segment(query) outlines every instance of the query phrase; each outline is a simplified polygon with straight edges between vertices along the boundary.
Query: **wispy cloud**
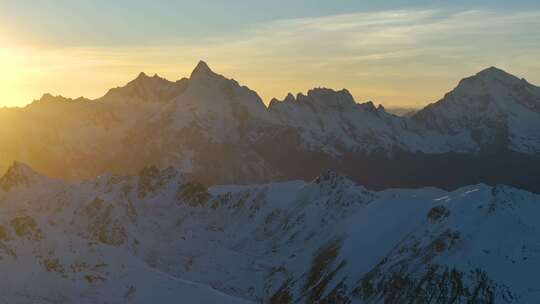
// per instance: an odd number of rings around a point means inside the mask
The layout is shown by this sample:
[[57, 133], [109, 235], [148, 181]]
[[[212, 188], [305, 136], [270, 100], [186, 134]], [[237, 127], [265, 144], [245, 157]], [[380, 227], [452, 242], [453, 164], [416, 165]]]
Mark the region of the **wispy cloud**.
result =
[[[374, 60], [388, 57], [395, 58], [401, 55], [408, 58], [411, 52], [404, 52], [403, 49], [414, 49], [413, 53], [422, 55], [427, 49], [439, 52], [444, 48], [452, 53], [475, 46], [480, 51], [486, 46], [504, 39], [508, 42], [530, 38], [534, 49], [540, 45], [540, 41], [531, 39], [528, 35], [540, 36], [540, 11], [507, 13], [500, 11], [485, 11], [481, 10], [459, 11], [419, 10], [402, 10], [370, 13], [360, 13], [329, 16], [325, 17], [283, 20], [257, 26], [246, 33], [248, 37], [237, 42], [241, 45], [251, 44], [253, 48], [257, 48], [271, 52], [287, 52], [295, 49], [312, 50], [301, 55], [318, 55], [331, 60], [345, 53], [356, 55], [367, 55]], [[223, 46], [230, 43], [230, 36], [222, 40]], [[365, 56], [357, 56], [360, 60], [365, 61]], [[284, 48], [272, 48], [276, 45]], [[337, 56], [325, 56], [328, 54]]]
[[[60, 48], [45, 50], [26, 50], [19, 55], [18, 66], [20, 70], [37, 71], [39, 75], [51, 74], [63, 75], [81, 82], [84, 77], [95, 77], [101, 81], [87, 81], [88, 87], [71, 86], [78, 94], [68, 90], [68, 94], [98, 96], [113, 82], [117, 85], [135, 75], [138, 71], [157, 72], [171, 78], [188, 75], [191, 68], [198, 59], [205, 59], [217, 70], [241, 80], [260, 92], [265, 99], [283, 95], [288, 91], [305, 90], [313, 86], [347, 87], [360, 99], [373, 99], [380, 102], [398, 104], [424, 103], [432, 101], [454, 85], [458, 79], [489, 65], [496, 65], [540, 83], [540, 68], [536, 63], [540, 49], [540, 11], [453, 10], [416, 9], [343, 14], [321, 17], [280, 20], [253, 25], [240, 31], [219, 37], [206, 37], [188, 40], [156, 41], [153, 46], [135, 47], [131, 46]], [[60, 82], [56, 85], [46, 82], [60, 92], [68, 86]], [[35, 75], [28, 78], [39, 82]]]

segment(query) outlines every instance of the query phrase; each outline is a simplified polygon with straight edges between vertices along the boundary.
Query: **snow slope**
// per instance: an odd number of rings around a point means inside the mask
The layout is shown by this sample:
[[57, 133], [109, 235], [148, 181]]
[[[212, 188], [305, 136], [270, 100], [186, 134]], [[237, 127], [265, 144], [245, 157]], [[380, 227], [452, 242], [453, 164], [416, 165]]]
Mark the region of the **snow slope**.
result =
[[70, 185], [41, 177], [24, 164], [16, 163], [0, 181], [0, 265], [3, 275], [0, 281], [2, 292], [0, 300], [9, 303], [176, 303], [180, 302], [195, 303], [248, 303], [243, 300], [226, 295], [212, 288], [175, 277], [151, 267], [143, 260], [138, 258], [125, 247], [118, 246], [127, 240], [131, 231], [125, 229], [124, 225], [135, 219], [123, 217], [117, 210], [131, 206], [128, 201], [120, 201], [116, 206], [108, 205], [101, 198], [88, 196], [101, 192], [91, 191], [89, 185]]
[[529, 154], [538, 154], [540, 150], [540, 100], [540, 88], [529, 83], [524, 79], [520, 79], [492, 66], [471, 77], [463, 79], [456, 88], [439, 101], [426, 107], [413, 116], [418, 121], [422, 122], [429, 127], [437, 130], [444, 134], [454, 134], [464, 137], [472, 138], [481, 145], [488, 146], [501, 145], [514, 151], [518, 151]]
[[9, 302], [112, 302], [145, 303], [159, 295], [164, 303], [186, 299], [191, 303], [222, 303], [248, 301], [271, 303], [396, 303], [434, 299], [441, 303], [461, 302], [490, 303], [534, 303], [540, 299], [536, 269], [540, 268], [540, 226], [536, 218], [540, 208], [540, 196], [505, 186], [469, 186], [450, 192], [432, 188], [410, 190], [392, 189], [378, 192], [370, 191], [331, 171], [325, 172], [311, 182], [295, 181], [247, 186], [216, 186], [209, 189], [172, 168], [161, 170], [150, 166], [135, 176], [104, 175], [92, 181], [70, 184], [41, 176], [25, 165], [17, 163], [0, 180], [0, 270], [9, 275], [0, 280], [4, 299]]
[[332, 155], [339, 155], [347, 151], [355, 151], [388, 153], [396, 149], [413, 152], [421, 151], [427, 153], [441, 153], [451, 151], [459, 151], [474, 152], [478, 149], [474, 142], [450, 135], [442, 136], [436, 132], [428, 130], [409, 119], [400, 117], [387, 113], [381, 105], [377, 109], [372, 102], [357, 104], [347, 90], [337, 91], [321, 88], [308, 91], [307, 95], [299, 94], [296, 98], [289, 94], [283, 101], [273, 100], [269, 106], [269, 111], [273, 116], [277, 116], [279, 122], [286, 126], [298, 129], [305, 146], [312, 150], [319, 150]]

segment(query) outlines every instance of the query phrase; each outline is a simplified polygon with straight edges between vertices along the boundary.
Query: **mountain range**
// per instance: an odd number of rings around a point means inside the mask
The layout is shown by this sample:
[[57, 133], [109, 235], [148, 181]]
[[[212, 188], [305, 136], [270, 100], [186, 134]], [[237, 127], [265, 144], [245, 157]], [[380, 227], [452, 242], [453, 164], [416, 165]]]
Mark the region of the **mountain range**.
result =
[[155, 75], [149, 76], [143, 73], [125, 86], [112, 89], [99, 99], [71, 99], [47, 94], [24, 108], [0, 108], [0, 170], [5, 171], [14, 160], [26, 163], [45, 175], [70, 181], [88, 180], [107, 172], [122, 174], [135, 174], [145, 167], [152, 165], [162, 168], [173, 166], [208, 185], [261, 183], [310, 178], [327, 169], [332, 169], [371, 189], [432, 186], [449, 189], [482, 182], [493, 185], [502, 183], [533, 191], [540, 190], [540, 88], [496, 68], [492, 67], [460, 81], [457, 87], [438, 101], [406, 117], [398, 117], [371, 102], [357, 103], [348, 91], [316, 88], [304, 94], [288, 95], [282, 100], [273, 99], [267, 107], [255, 91], [212, 71], [202, 60], [189, 77], [172, 82]]
[[0, 302], [13, 303], [258, 303], [535, 303], [540, 298], [536, 272], [540, 267], [540, 225], [537, 219], [540, 207], [540, 133], [540, 88], [492, 66], [463, 80], [440, 100], [408, 115], [397, 116], [370, 102], [358, 103], [347, 90], [317, 88], [265, 104], [255, 91], [212, 71], [205, 62], [200, 62], [189, 77], [173, 82], [143, 73], [124, 86], [112, 89], [99, 99], [71, 99], [47, 94], [24, 108], [0, 108], [0, 171], [6, 172], [0, 179], [0, 272], [11, 275], [0, 277]]
[[471, 185], [451, 191], [432, 188], [371, 191], [332, 171], [326, 171], [310, 182], [297, 181], [245, 186], [216, 186], [208, 188], [171, 167], [162, 170], [150, 166], [131, 176], [108, 174], [80, 183], [70, 183], [41, 176], [23, 163], [14, 163], [0, 180], [0, 269], [5, 275], [0, 278], [1, 300], [8, 303], [247, 303], [535, 303], [538, 299], [537, 271], [540, 267], [540, 225], [536, 215], [540, 212], [540, 196], [508, 186]]

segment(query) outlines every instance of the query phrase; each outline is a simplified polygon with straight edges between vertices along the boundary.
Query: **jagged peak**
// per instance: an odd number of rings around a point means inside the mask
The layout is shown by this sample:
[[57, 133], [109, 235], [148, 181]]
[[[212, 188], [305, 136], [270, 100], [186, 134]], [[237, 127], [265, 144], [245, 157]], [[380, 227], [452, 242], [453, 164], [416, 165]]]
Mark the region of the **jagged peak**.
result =
[[55, 96], [49, 93], [44, 93], [41, 98], [37, 100], [34, 101], [37, 102], [47, 102], [64, 101], [72, 101], [72, 99], [70, 98], [65, 97], [61, 95], [57, 95]]
[[375, 113], [377, 112], [377, 108], [376, 108], [374, 103], [372, 101], [368, 101], [363, 103], [358, 104], [359, 107], [369, 112]]
[[322, 108], [329, 109], [337, 109], [342, 110], [350, 107], [355, 105], [356, 103], [354, 99], [348, 90], [344, 89], [337, 91], [327, 88], [315, 88], [308, 91], [307, 96], [299, 94], [297, 98], [298, 101], [313, 104]]
[[20, 185], [26, 185], [36, 178], [40, 176], [37, 172], [35, 172], [32, 168], [25, 164], [17, 161], [15, 161], [8, 169], [4, 175], [0, 179], [0, 187], [5, 191], [9, 191], [14, 187]]
[[92, 100], [82, 96], [75, 98], [71, 98], [60, 95], [54, 95], [50, 93], [45, 93], [38, 99], [33, 99], [32, 102], [20, 108], [31, 109], [50, 106], [50, 105], [55, 106], [68, 106], [84, 102], [92, 101]]
[[286, 102], [295, 102], [296, 100], [296, 99], [292, 93], [288, 93], [286, 97], [285, 97], [283, 101]]
[[136, 78], [129, 82], [126, 86], [142, 85], [151, 84], [171, 84], [172, 82], [162, 77], [160, 77], [156, 72], [152, 77], [148, 76], [145, 72], [140, 72]]
[[134, 80], [152, 79], [162, 79], [166, 80], [166, 79], [160, 76], [156, 73], [155, 72], [153, 76], [150, 76], [144, 72], [142, 70]]
[[335, 90], [330, 88], [322, 87], [317, 87], [307, 91], [307, 96], [314, 96], [312, 97], [321, 96], [326, 96], [337, 95], [342, 96], [354, 102], [354, 99], [348, 90], [344, 88], [340, 90]]
[[365, 101], [367, 102], [359, 103], [357, 104], [359, 108], [374, 114], [389, 114], [386, 109], [382, 104], [379, 104], [377, 107], [373, 101]]
[[317, 177], [312, 181], [312, 184], [323, 185], [328, 185], [335, 186], [339, 184], [352, 184], [352, 181], [351, 181], [346, 177], [339, 173], [333, 170], [329, 169], [324, 171]]
[[[272, 98], [271, 102], [270, 100], [270, 106], [269, 106], [270, 108], [272, 104], [283, 103], [293, 103], [297, 102], [298, 99], [293, 94], [289, 92], [282, 101], [276, 98]], [[305, 96], [301, 93], [298, 93], [297, 96]]]
[[145, 72], [140, 72], [137, 77], [129, 82], [124, 86], [113, 88], [106, 93], [103, 98], [107, 99], [124, 98], [146, 101], [155, 101], [164, 102], [169, 100], [181, 92], [185, 86], [185, 81], [180, 80], [176, 82], [172, 82], [158, 75], [157, 73], [150, 77]]
[[15, 172], [24, 173], [37, 174], [31, 167], [23, 163], [18, 161], [14, 161], [12, 165], [9, 167], [8, 172]]
[[204, 77], [206, 77], [216, 75], [210, 68], [206, 62], [201, 60], [194, 69], [191, 74], [190, 78], [193, 79]]
[[481, 76], [497, 76], [514, 77], [514, 76], [501, 69], [494, 66], [490, 66], [490, 67], [484, 69], [477, 73], [476, 75]]
[[38, 106], [48, 105], [52, 104], [59, 105], [70, 104], [80, 102], [84, 102], [89, 101], [91, 100], [81, 96], [75, 99], [62, 96], [63, 95], [56, 95], [56, 96], [49, 93], [44, 93], [40, 99], [34, 99], [31, 103], [26, 106], [28, 108], [32, 108]]
[[151, 78], [144, 72], [140, 72], [136, 78], [135, 79], [135, 80], [139, 80]]
[[270, 106], [281, 103], [288, 104], [304, 104], [319, 105], [323, 107], [332, 107], [330, 108], [339, 107], [337, 108], [345, 107], [356, 104], [353, 97], [348, 90], [344, 89], [337, 91], [329, 88], [319, 87], [308, 90], [307, 95], [299, 93], [295, 96], [289, 92], [286, 97], [281, 101], [275, 98], [271, 99]]

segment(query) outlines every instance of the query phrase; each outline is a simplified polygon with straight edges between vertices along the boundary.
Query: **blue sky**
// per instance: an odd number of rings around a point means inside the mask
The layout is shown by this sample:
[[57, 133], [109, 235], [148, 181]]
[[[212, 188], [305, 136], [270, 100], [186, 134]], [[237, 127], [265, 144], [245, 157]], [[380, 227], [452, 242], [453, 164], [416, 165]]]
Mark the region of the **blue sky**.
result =
[[140, 71], [176, 79], [187, 75], [199, 59], [204, 59], [219, 72], [239, 80], [260, 92], [266, 102], [272, 97], [282, 97], [288, 92], [304, 91], [314, 86], [347, 87], [359, 101], [372, 100], [389, 105], [421, 105], [435, 100], [453, 87], [459, 79], [488, 66], [495, 65], [540, 84], [540, 4], [536, 1], [319, 1], [249, 1], [245, 0], [181, 1], [100, 0], [90, 1], [45, 0], [13, 1], [0, 0], [0, 62], [9, 72], [0, 77], [0, 105], [23, 105], [45, 92], [75, 97], [82, 95], [98, 98], [108, 88], [126, 83]]
[[241, 30], [251, 25], [275, 20], [316, 17], [358, 12], [410, 9], [445, 9], [457, 11], [474, 9], [507, 11], [505, 12], [533, 9], [540, 9], [539, 1], [502, 1], [498, 0], [484, 1], [425, 1], [419, 0], [405, 1], [401, 0], [383, 1], [342, 0], [338, 1], [322, 0], [301, 1], [297, 0], [254, 1], [242, 0], [174, 1], [158, 0], [151, 1], [135, 0], [118, 0], [114, 1], [100, 0], [89, 1], [59, 0], [38, 0], [22, 1], [0, 0], [0, 18], [12, 29], [20, 32], [22, 42], [67, 45], [86, 45], [90, 44], [109, 45], [149, 43], [172, 39], [200, 38], [224, 34]]

